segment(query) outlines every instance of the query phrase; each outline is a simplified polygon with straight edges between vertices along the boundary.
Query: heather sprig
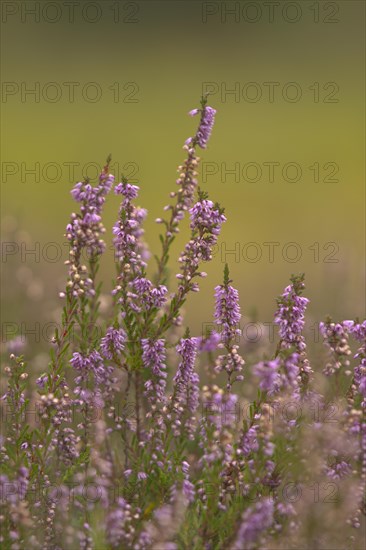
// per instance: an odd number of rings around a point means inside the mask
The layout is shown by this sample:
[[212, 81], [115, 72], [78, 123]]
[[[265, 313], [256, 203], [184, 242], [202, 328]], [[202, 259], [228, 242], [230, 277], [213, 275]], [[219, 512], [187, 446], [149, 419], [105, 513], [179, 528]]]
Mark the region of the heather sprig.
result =
[[120, 356], [125, 348], [126, 334], [123, 329], [111, 326], [106, 331], [105, 335], [102, 337], [100, 345], [101, 352], [104, 358], [110, 360], [116, 357]]
[[106, 231], [101, 221], [102, 208], [104, 204], [106, 195], [110, 192], [114, 181], [114, 176], [109, 173], [109, 164], [112, 158], [108, 157], [107, 162], [99, 178], [99, 184], [94, 187], [90, 184], [88, 180], [76, 184], [71, 193], [75, 201], [80, 203], [80, 213], [72, 213], [70, 222], [67, 226], [66, 231], [66, 236], [70, 244], [69, 259], [66, 263], [69, 265], [69, 279], [67, 285], [67, 292], [74, 297], [86, 295], [95, 295], [95, 290], [91, 275], [83, 262], [83, 253], [87, 254], [90, 261], [95, 261], [97, 257], [103, 253], [105, 249], [105, 244], [100, 236]]
[[139, 273], [143, 272], [146, 266], [146, 247], [141, 239], [144, 233], [142, 224], [147, 214], [146, 210], [133, 204], [133, 200], [138, 197], [139, 186], [129, 184], [126, 178], [122, 176], [122, 180], [115, 188], [115, 193], [123, 197], [120, 207], [119, 215], [119, 219], [114, 226], [113, 231], [115, 237], [113, 242], [115, 249], [115, 257], [120, 263], [121, 275], [128, 275], [128, 278], [136, 277]]
[[[140, 297], [132, 292], [134, 286], [140, 281], [140, 286], [145, 278], [146, 258], [146, 246], [142, 239], [144, 232], [142, 224], [147, 214], [145, 209], [135, 206], [133, 201], [138, 195], [139, 187], [129, 184], [126, 178], [122, 176], [122, 181], [115, 187], [115, 193], [123, 197], [120, 207], [118, 220], [114, 226], [113, 231], [115, 236], [113, 241], [118, 272], [117, 283], [112, 293], [116, 298], [120, 309], [124, 327], [129, 341], [133, 342], [137, 337], [138, 329], [136, 325], [137, 320], [136, 313], [140, 309], [135, 300]], [[133, 346], [130, 351], [134, 353]]]
[[276, 355], [280, 354], [284, 350], [291, 350], [299, 355], [299, 365], [301, 381], [301, 389], [305, 390], [313, 372], [309, 363], [306, 352], [306, 344], [305, 339], [302, 333], [305, 323], [305, 313], [309, 300], [305, 297], [301, 295], [305, 287], [304, 278], [304, 274], [291, 276], [291, 284], [286, 287], [283, 293], [277, 300], [277, 304], [278, 308], [276, 312], [274, 322], [279, 326], [279, 331], [280, 341], [278, 345]]
[[220, 372], [225, 371], [228, 377], [227, 384], [227, 391], [231, 391], [231, 387], [235, 381], [242, 381], [244, 377], [241, 374], [245, 361], [238, 352], [239, 346], [235, 343], [237, 337], [242, 333], [238, 327], [241, 317], [239, 301], [239, 293], [230, 283], [232, 282], [229, 277], [229, 269], [226, 263], [224, 271], [224, 280], [223, 285], [220, 285], [215, 288], [215, 311], [214, 318], [216, 323], [221, 331], [220, 333], [221, 341], [218, 347], [225, 348], [226, 353], [219, 356], [216, 361], [215, 371]]
[[156, 277], [156, 283], [166, 282], [166, 268], [169, 258], [169, 252], [171, 245], [179, 231], [179, 223], [184, 218], [185, 212], [189, 211], [193, 204], [195, 191], [198, 184], [197, 176], [200, 159], [196, 154], [196, 147], [206, 148], [207, 142], [210, 136], [214, 122], [214, 116], [217, 112], [207, 105], [207, 97], [202, 97], [201, 102], [201, 109], [196, 109], [188, 113], [193, 116], [201, 112], [200, 122], [195, 137], [187, 139], [183, 149], [187, 151], [187, 158], [182, 165], [178, 167], [179, 176], [175, 183], [179, 186], [179, 190], [170, 194], [171, 198], [176, 198], [175, 205], [167, 205], [164, 210], [172, 212], [168, 221], [158, 217], [156, 222], [165, 226], [165, 231], [164, 235], [160, 235], [160, 239], [162, 246], [162, 252], [160, 257], [156, 256], [158, 267], [158, 271]]
[[195, 116], [200, 114], [200, 121], [198, 129], [196, 135], [187, 139], [186, 141], [186, 145], [194, 145], [198, 144], [203, 150], [207, 147], [207, 143], [211, 135], [213, 127], [215, 120], [216, 110], [211, 107], [207, 105], [207, 96], [203, 96], [201, 100], [201, 109], [194, 109], [189, 112], [189, 116]]

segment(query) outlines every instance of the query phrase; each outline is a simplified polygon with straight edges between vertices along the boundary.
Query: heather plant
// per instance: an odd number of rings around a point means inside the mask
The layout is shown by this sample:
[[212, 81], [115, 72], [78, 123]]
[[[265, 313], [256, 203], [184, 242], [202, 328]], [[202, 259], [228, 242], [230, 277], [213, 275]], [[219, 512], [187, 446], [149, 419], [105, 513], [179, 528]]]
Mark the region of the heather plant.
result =
[[[320, 355], [324, 366], [320, 385], [308, 358], [304, 330], [307, 304], [304, 275], [293, 275], [278, 300], [273, 320], [278, 327], [278, 344], [273, 356], [266, 352], [254, 360], [243, 357], [239, 326], [241, 315], [239, 295], [226, 264], [222, 282], [215, 287], [214, 329], [208, 334], [192, 336], [184, 321], [182, 309], [190, 293], [198, 292], [204, 264], [210, 261], [223, 224], [227, 221], [223, 208], [198, 187], [199, 149], [206, 149], [217, 113], [204, 99], [189, 115], [199, 118], [197, 132], [184, 143], [185, 159], [178, 168], [177, 190], [171, 193], [171, 203], [165, 207], [166, 216], [155, 220], [162, 227], [161, 250], [151, 260], [142, 225], [148, 212], [137, 204], [139, 188], [123, 177], [117, 185], [109, 172], [110, 156], [95, 186], [88, 181], [78, 182], [70, 193], [78, 205], [66, 228], [69, 251], [67, 283], [59, 298], [64, 302], [60, 327], [54, 334], [48, 367], [34, 380], [31, 358], [19, 354], [16, 339], [9, 344], [10, 357], [4, 357], [6, 386], [2, 401], [1, 471], [0, 482], [1, 548], [15, 550], [77, 548], [85, 549], [226, 550], [305, 548], [362, 550], [365, 530], [366, 432], [366, 322], [358, 319], [335, 322], [328, 318], [320, 324], [326, 355]], [[105, 247], [102, 217], [104, 204], [112, 188], [121, 201], [113, 236], [116, 271], [112, 292], [113, 302], [108, 318], [100, 310], [102, 287], [97, 275]], [[189, 217], [190, 238], [177, 259], [175, 291], [168, 272], [172, 244], [185, 217]], [[147, 273], [152, 261], [156, 262], [155, 275], [150, 279]]]

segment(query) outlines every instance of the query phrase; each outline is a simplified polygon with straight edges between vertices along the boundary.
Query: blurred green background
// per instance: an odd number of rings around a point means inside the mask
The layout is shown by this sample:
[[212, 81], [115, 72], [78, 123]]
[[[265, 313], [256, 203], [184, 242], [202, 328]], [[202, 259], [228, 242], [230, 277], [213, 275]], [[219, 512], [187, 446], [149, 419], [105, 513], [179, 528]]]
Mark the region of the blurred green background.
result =
[[[364, 82], [364, 3], [359, 1], [319, 2], [236, 2], [165, 1], [107, 2], [77, 2], [72, 15], [64, 3], [40, 2], [3, 2], [2, 65], [2, 239], [19, 243], [19, 251], [2, 258], [3, 322], [33, 323], [58, 316], [57, 293], [64, 287], [66, 251], [58, 262], [46, 261], [56, 253], [46, 243], [64, 244], [63, 230], [74, 207], [69, 191], [88, 163], [102, 164], [111, 152], [117, 176], [134, 171], [141, 189], [139, 204], [149, 209], [145, 235], [153, 253], [159, 251], [159, 227], [154, 222], [175, 186], [176, 168], [184, 158], [183, 143], [195, 130], [197, 121], [186, 114], [197, 105], [206, 82], [214, 83], [209, 103], [218, 111], [213, 136], [201, 157], [206, 173], [202, 187], [226, 209], [227, 220], [220, 241], [228, 251], [240, 246], [241, 258], [217, 249], [213, 262], [203, 268], [210, 274], [186, 305], [187, 320], [195, 333], [200, 332], [202, 322], [210, 322], [213, 309], [213, 289], [221, 280], [225, 258], [230, 263], [231, 274], [240, 293], [244, 316], [270, 322], [275, 309], [275, 297], [281, 293], [291, 273], [306, 272], [310, 322], [319, 321], [328, 313], [337, 319], [363, 316], [365, 303]], [[118, 197], [112, 196], [104, 211], [108, 244], [118, 208]], [[286, 163], [298, 163], [302, 174], [298, 182], [285, 181], [281, 171]], [[105, 256], [102, 272], [108, 291], [114, 272], [112, 251]], [[285, 247], [293, 241], [300, 247], [301, 259], [295, 263], [284, 259], [282, 252], [293, 258], [297, 250]], [[175, 261], [189, 233], [184, 230], [171, 257]], [[268, 162], [278, 163], [272, 183], [268, 177]], [[266, 242], [278, 242], [271, 263]], [[237, 164], [241, 173], [236, 177], [223, 172]], [[253, 170], [259, 165], [263, 176], [257, 181], [244, 181], [255, 179]], [[39, 162], [39, 176], [26, 173]], [[69, 173], [69, 163], [77, 163], [73, 178]], [[268, 82], [277, 82], [270, 99]], [[40, 246], [36, 257], [24, 252]], [[262, 257], [256, 262], [248, 261], [260, 250]], [[70, 82], [74, 82], [74, 101], [69, 96]], [[36, 96], [24, 93], [39, 86]], [[94, 179], [96, 172], [90, 164], [88, 174]], [[224, 93], [235, 88], [240, 95]], [[302, 98], [292, 100], [300, 89]], [[314, 176], [317, 162], [320, 176]], [[294, 177], [290, 167], [287, 180]], [[254, 93], [262, 94], [254, 103]], [[254, 242], [256, 248], [244, 248]]]

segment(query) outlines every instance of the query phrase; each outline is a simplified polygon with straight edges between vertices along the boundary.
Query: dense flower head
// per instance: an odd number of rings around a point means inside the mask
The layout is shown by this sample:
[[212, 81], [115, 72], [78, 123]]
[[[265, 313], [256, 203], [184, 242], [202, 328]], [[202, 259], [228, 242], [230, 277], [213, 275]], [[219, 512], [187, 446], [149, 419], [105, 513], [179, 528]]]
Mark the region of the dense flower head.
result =
[[[93, 187], [90, 183], [84, 182], [77, 182], [71, 192], [72, 196], [76, 202], [84, 203], [85, 207], [86, 205], [92, 208], [97, 212], [99, 212], [101, 204], [103, 203], [102, 198], [104, 194], [105, 188]], [[111, 176], [113, 182], [113, 176]]]
[[221, 329], [221, 339], [224, 344], [228, 343], [233, 340], [236, 335], [240, 334], [240, 330], [238, 326], [241, 317], [238, 291], [230, 285], [224, 285], [219, 285], [215, 287], [215, 309], [214, 318], [216, 323]]
[[313, 372], [306, 354], [306, 344], [305, 339], [302, 333], [305, 323], [305, 313], [309, 300], [301, 294], [305, 287], [304, 280], [304, 275], [291, 276], [291, 284], [286, 287], [283, 293], [277, 300], [278, 308], [276, 312], [274, 321], [279, 327], [280, 342], [278, 348], [278, 353], [288, 350], [292, 350], [299, 354], [299, 362], [300, 376], [302, 383], [301, 388], [303, 389], [307, 386], [309, 379]]
[[119, 194], [124, 196], [128, 201], [132, 201], [133, 199], [137, 198], [139, 190], [139, 187], [135, 185], [130, 184], [126, 182], [121, 182], [117, 185], [116, 185], [114, 190], [115, 194]]
[[110, 375], [114, 368], [106, 366], [102, 357], [98, 351], [94, 350], [88, 354], [83, 354], [79, 352], [74, 352], [70, 361], [70, 363], [75, 370], [80, 374], [75, 380], [77, 384], [79, 384], [88, 377], [89, 373], [93, 375], [96, 385], [107, 384], [110, 380]]
[[160, 308], [166, 303], [168, 290], [165, 285], [159, 285], [155, 288], [151, 281], [144, 277], [137, 277], [129, 283], [134, 292], [129, 292], [128, 296], [130, 299], [130, 304], [133, 309], [138, 312], [145, 310], [148, 310], [153, 307]]
[[[216, 323], [221, 330], [219, 347], [226, 349], [226, 353], [217, 357], [215, 364], [215, 371], [220, 372], [224, 371], [228, 374], [227, 390], [230, 391], [233, 382], [243, 380], [243, 376], [239, 374], [242, 370], [245, 361], [238, 352], [239, 346], [234, 343], [236, 336], [240, 336], [241, 332], [238, 326], [241, 317], [238, 291], [230, 285], [229, 270], [226, 263], [224, 274], [224, 284], [216, 286], [215, 291], [215, 309], [214, 318]], [[234, 373], [236, 373], [235, 381], [231, 378]]]
[[362, 322], [345, 321], [344, 320], [343, 325], [347, 325], [354, 338], [360, 342], [366, 343], [366, 320]]
[[126, 334], [124, 330], [120, 328], [109, 327], [106, 332], [105, 336], [101, 340], [100, 348], [103, 356], [108, 359], [112, 359], [114, 356], [118, 356], [124, 349], [124, 346], [126, 338]]
[[301, 335], [305, 323], [304, 318], [307, 305], [309, 301], [306, 297], [300, 296], [299, 291], [304, 287], [303, 283], [299, 285], [292, 284], [286, 287], [283, 294], [278, 300], [278, 309], [275, 316], [275, 322], [279, 327], [279, 333], [282, 340], [288, 347], [293, 346], [297, 347], [302, 352], [306, 347]]
[[189, 210], [191, 221], [190, 226], [192, 230], [197, 230], [201, 232], [205, 231], [214, 235], [219, 235], [222, 225], [226, 220], [226, 218], [220, 210], [211, 200], [204, 199], [199, 201]]
[[105, 197], [110, 191], [114, 182], [114, 176], [108, 173], [108, 164], [99, 177], [99, 185], [93, 187], [88, 181], [78, 182], [71, 191], [71, 194], [75, 201], [83, 204], [84, 210], [88, 207], [93, 209], [97, 213], [99, 214], [105, 201]]
[[93, 350], [89, 355], [84, 355], [79, 352], [74, 352], [70, 361], [70, 363], [77, 371], [82, 373], [86, 373], [93, 369], [94, 366], [99, 363], [102, 362], [102, 358], [97, 350]]
[[186, 145], [191, 144], [196, 142], [202, 149], [206, 149], [208, 140], [210, 138], [215, 120], [216, 110], [209, 106], [204, 105], [202, 109], [194, 109], [189, 112], [189, 116], [195, 116], [198, 114], [202, 115], [200, 122], [195, 138], [188, 138], [186, 141]]
[[[161, 366], [165, 361], [166, 356], [165, 343], [165, 339], [160, 339], [156, 340], [146, 338], [148, 339], [142, 339], [143, 360], [144, 366], [152, 367], [152, 373], [158, 376], [162, 376], [160, 370]], [[165, 379], [166, 374], [162, 375]]]
[[[84, 216], [93, 215], [99, 215], [102, 211], [102, 207], [105, 201], [106, 196], [110, 191], [114, 182], [114, 176], [108, 173], [109, 166], [107, 164], [99, 176], [99, 183], [96, 187], [91, 185], [88, 180], [76, 183], [74, 187], [71, 191], [72, 196], [76, 202], [82, 203], [81, 207], [81, 211]], [[98, 216], [95, 218], [98, 222], [101, 217]]]

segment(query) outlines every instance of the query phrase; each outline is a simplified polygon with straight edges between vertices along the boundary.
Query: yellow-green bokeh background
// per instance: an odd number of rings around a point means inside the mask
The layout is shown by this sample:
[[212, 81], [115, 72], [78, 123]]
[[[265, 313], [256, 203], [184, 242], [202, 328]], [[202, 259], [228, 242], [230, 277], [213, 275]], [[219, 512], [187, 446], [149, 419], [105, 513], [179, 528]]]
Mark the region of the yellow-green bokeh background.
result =
[[[258, 263], [236, 262], [229, 256], [232, 277], [240, 291], [243, 312], [268, 322], [272, 318], [276, 298], [293, 272], [306, 272], [309, 317], [320, 321], [328, 312], [337, 319], [364, 315], [365, 215], [364, 176], [364, 3], [360, 1], [339, 1], [338, 24], [313, 23], [310, 2], [301, 1], [304, 17], [297, 23], [289, 24], [279, 15], [272, 24], [264, 17], [256, 24], [232, 21], [222, 24], [218, 14], [203, 24], [201, 1], [153, 1], [138, 1], [138, 23], [113, 23], [108, 1], [102, 2], [103, 18], [93, 25], [76, 16], [74, 23], [21, 22], [20, 16], [10, 17], [3, 25], [2, 48], [2, 81], [32, 84], [36, 82], [99, 82], [104, 94], [98, 103], [84, 102], [78, 93], [73, 104], [64, 99], [56, 103], [28, 101], [21, 103], [19, 95], [2, 102], [3, 126], [2, 161], [43, 165], [50, 162], [102, 163], [109, 152], [120, 165], [131, 161], [139, 164], [140, 203], [149, 210], [145, 233], [153, 252], [159, 251], [157, 218], [175, 185], [176, 167], [183, 159], [182, 143], [194, 130], [196, 123], [186, 113], [197, 105], [203, 82], [226, 83], [229, 89], [236, 82], [298, 82], [303, 90], [303, 99], [296, 103], [285, 102], [277, 92], [278, 101], [236, 102], [229, 95], [225, 103], [217, 93], [209, 101], [218, 112], [214, 133], [203, 160], [231, 163], [298, 162], [304, 170], [301, 182], [291, 184], [279, 178], [273, 183], [220, 182], [220, 174], [209, 178], [204, 188], [225, 207], [228, 220], [220, 238], [230, 250], [236, 243], [279, 241], [282, 246], [292, 240], [302, 245], [303, 257], [297, 264], [286, 263], [278, 251], [272, 264], [264, 257]], [[2, 182], [2, 212], [5, 217], [4, 238], [16, 218], [19, 231], [27, 232], [31, 243], [63, 242], [64, 227], [74, 206], [69, 193], [72, 184], [64, 171], [65, 178], [52, 184], [13, 176]], [[38, 265], [30, 258], [26, 266], [33, 270], [44, 289], [28, 296], [34, 321], [41, 315], [41, 303], [50, 304], [61, 288], [66, 269], [61, 262], [52, 265], [42, 260]], [[210, 276], [202, 283], [202, 291], [191, 298], [187, 307], [187, 318], [194, 332], [212, 317], [213, 287], [221, 280], [223, 265], [219, 253], [206, 268]], [[3, 320], [20, 321], [29, 313], [17, 274], [16, 258], [3, 264]], [[330, 81], [339, 84], [339, 103], [314, 103], [308, 87], [315, 82], [322, 84]], [[337, 162], [340, 170], [338, 183], [314, 182], [307, 167], [315, 163]], [[116, 82], [137, 82], [139, 103], [114, 103], [109, 86]], [[333, 242], [339, 246], [338, 263], [315, 263], [308, 246]], [[106, 208], [105, 223], [110, 232], [119, 203], [113, 196]], [[108, 286], [113, 275], [112, 258], [109, 254], [102, 271]]]

